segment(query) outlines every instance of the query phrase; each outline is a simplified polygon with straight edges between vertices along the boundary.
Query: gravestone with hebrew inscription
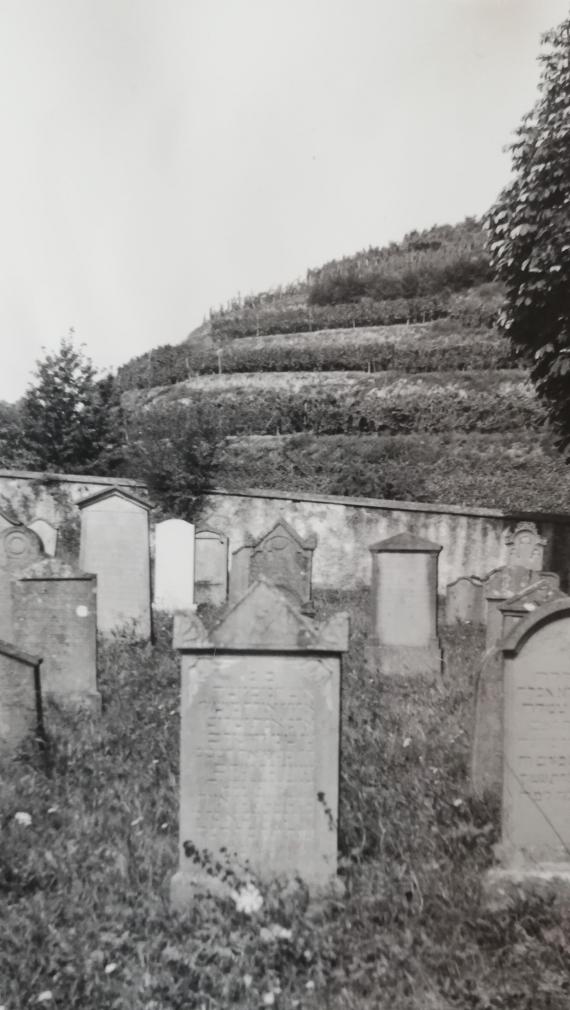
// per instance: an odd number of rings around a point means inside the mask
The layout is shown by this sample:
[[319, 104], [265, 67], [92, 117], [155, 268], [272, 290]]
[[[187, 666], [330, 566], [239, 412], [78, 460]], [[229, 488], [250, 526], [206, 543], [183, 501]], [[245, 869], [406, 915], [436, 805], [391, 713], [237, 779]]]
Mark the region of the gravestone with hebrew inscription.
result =
[[339, 774], [339, 728], [341, 657], [348, 647], [348, 617], [342, 613], [319, 625], [302, 614], [279, 589], [263, 579], [254, 583], [243, 597], [209, 633], [195, 613], [175, 615], [174, 644], [181, 655], [180, 864], [170, 887], [174, 907], [187, 907], [197, 888], [224, 888], [220, 878], [208, 875], [197, 854], [208, 851], [214, 861], [242, 876], [246, 865], [260, 879], [301, 876], [312, 892], [320, 892], [334, 882], [337, 868], [337, 834]]
[[453, 625], [459, 622], [464, 622], [478, 625], [485, 623], [485, 618], [483, 598], [483, 584], [481, 579], [475, 576], [459, 577], [447, 586], [445, 616], [447, 625]]
[[155, 524], [155, 555], [154, 604], [156, 608], [171, 611], [192, 609], [194, 605], [194, 525], [175, 517]]
[[527, 568], [537, 572], [541, 571], [543, 563], [543, 556], [546, 539], [540, 536], [534, 523], [525, 521], [517, 523], [513, 532], [507, 534], [505, 541], [508, 553], [506, 566]]
[[29, 567], [13, 582], [14, 616], [15, 638], [19, 646], [32, 653], [43, 655], [42, 676], [42, 689], [44, 696], [51, 697], [63, 706], [82, 707], [97, 715], [101, 709], [101, 698], [97, 688], [96, 661], [97, 609], [97, 581], [95, 575], [83, 572], [59, 559], [50, 558]]
[[194, 577], [194, 600], [196, 604], [210, 603], [216, 606], [220, 606], [225, 603], [228, 595], [228, 539], [226, 535], [216, 530], [201, 525], [195, 530]]
[[41, 657], [29, 654], [13, 644], [0, 640], [0, 754], [7, 756], [15, 752], [25, 740], [37, 735], [41, 730], [42, 719], [40, 669]]
[[441, 546], [408, 533], [402, 533], [370, 546], [372, 565], [371, 598], [371, 628], [365, 652], [367, 667], [370, 672], [399, 677], [423, 676], [433, 680], [441, 676], [443, 659], [437, 628], [437, 566]]
[[14, 626], [12, 588], [13, 579], [28, 566], [43, 557], [43, 551], [40, 539], [35, 532], [21, 524], [12, 524], [0, 532], [0, 638], [9, 642], [14, 642]]
[[497, 611], [503, 626], [497, 637], [497, 644], [486, 652], [478, 672], [476, 685], [475, 722], [472, 746], [471, 781], [473, 791], [478, 797], [488, 792], [499, 798], [502, 786], [503, 740], [503, 656], [500, 643], [518, 622], [544, 604], [566, 597], [558, 587], [558, 577], [546, 572], [547, 578], [540, 578], [520, 593], [503, 602]]
[[235, 602], [250, 584], [263, 577], [275, 585], [290, 598], [295, 605], [302, 606], [308, 611], [312, 611], [312, 558], [318, 541], [313, 534], [303, 539], [285, 520], [280, 519], [269, 531], [256, 541], [247, 541], [238, 551], [234, 552], [230, 574], [230, 601]]
[[80, 553], [79, 568], [97, 576], [97, 612], [98, 630], [107, 634], [125, 627], [141, 640], [150, 638], [151, 628], [149, 525], [150, 504], [118, 488], [111, 488], [83, 498], [77, 503], [81, 516]]
[[502, 835], [499, 853], [501, 867], [490, 871], [487, 877], [487, 890], [492, 891], [499, 900], [515, 885], [553, 886], [556, 890], [570, 882], [570, 597], [542, 605], [518, 622], [502, 645], [504, 664], [504, 745], [502, 811]]
[[53, 557], [56, 555], [58, 532], [57, 528], [48, 521], [42, 518], [38, 518], [29, 523], [29, 528], [33, 530], [39, 537], [42, 543], [43, 550], [46, 556]]

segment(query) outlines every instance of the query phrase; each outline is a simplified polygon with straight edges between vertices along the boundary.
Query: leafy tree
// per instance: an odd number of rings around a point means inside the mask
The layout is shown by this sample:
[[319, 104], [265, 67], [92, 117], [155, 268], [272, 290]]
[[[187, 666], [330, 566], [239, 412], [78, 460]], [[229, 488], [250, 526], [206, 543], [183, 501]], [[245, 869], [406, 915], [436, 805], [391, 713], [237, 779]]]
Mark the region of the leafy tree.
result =
[[17, 467], [25, 468], [27, 464], [27, 459], [22, 446], [21, 418], [19, 405], [0, 401], [0, 466], [4, 468]]
[[56, 353], [47, 355], [36, 364], [35, 383], [30, 386], [21, 404], [22, 445], [30, 466], [36, 469], [50, 471], [110, 474], [120, 465], [122, 458], [123, 426], [119, 395], [115, 389], [112, 375], [98, 380], [92, 362], [73, 342], [71, 336], [62, 340]]
[[509, 337], [518, 356], [527, 361], [539, 394], [545, 398], [562, 446], [570, 444], [570, 17], [542, 38], [543, 50], [539, 58], [542, 66], [538, 100], [533, 110], [524, 117], [511, 147], [513, 179], [503, 191], [489, 213], [487, 224], [493, 265], [506, 288], [506, 303], [498, 321], [503, 333]]

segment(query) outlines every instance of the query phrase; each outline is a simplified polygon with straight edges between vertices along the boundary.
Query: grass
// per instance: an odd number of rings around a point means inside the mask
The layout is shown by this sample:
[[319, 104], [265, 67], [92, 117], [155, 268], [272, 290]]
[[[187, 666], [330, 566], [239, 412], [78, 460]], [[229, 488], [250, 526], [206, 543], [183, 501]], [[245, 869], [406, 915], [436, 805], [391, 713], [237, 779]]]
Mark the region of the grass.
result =
[[[44, 756], [31, 745], [0, 771], [0, 1004], [8, 1010], [41, 1006], [87, 1010], [210, 1010], [260, 1007], [353, 1010], [467, 1010], [567, 1010], [570, 999], [570, 918], [563, 908], [521, 898], [509, 911], [491, 914], [481, 904], [481, 879], [497, 836], [497, 811], [470, 798], [467, 779], [475, 669], [483, 645], [480, 632], [465, 628], [445, 636], [446, 670], [444, 689], [368, 678], [363, 671], [362, 654], [366, 624], [366, 596], [329, 592], [316, 598], [319, 616], [350, 607], [354, 629], [343, 677], [341, 806], [339, 825], [340, 867], [347, 894], [316, 908], [306, 905], [304, 890], [277, 883], [262, 888], [264, 906], [251, 916], [239, 911], [231, 900], [203, 898], [185, 916], [170, 913], [167, 886], [177, 864], [177, 811], [179, 663], [170, 646], [170, 622], [160, 620], [155, 646], [135, 644], [126, 637], [117, 637], [99, 649], [104, 715], [98, 724], [49, 709], [50, 748]], [[19, 810], [31, 814], [31, 825], [22, 827], [14, 818]]]

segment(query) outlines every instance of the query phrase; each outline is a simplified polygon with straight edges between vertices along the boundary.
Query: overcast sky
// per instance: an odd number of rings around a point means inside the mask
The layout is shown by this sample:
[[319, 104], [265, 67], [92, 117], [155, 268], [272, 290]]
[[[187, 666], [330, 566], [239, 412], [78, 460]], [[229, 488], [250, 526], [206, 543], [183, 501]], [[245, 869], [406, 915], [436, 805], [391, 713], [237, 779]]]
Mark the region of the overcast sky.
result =
[[0, 372], [0, 397], [11, 401], [23, 394], [42, 347], [55, 349], [71, 327], [99, 368], [113, 367], [159, 344], [180, 342], [214, 306], [232, 297], [294, 280], [329, 259], [401, 238], [406, 231], [484, 213], [508, 178], [510, 160], [504, 149], [520, 119], [537, 97], [539, 35], [566, 17], [569, 5], [561, 0], [0, 0], [0, 329], [4, 350]]

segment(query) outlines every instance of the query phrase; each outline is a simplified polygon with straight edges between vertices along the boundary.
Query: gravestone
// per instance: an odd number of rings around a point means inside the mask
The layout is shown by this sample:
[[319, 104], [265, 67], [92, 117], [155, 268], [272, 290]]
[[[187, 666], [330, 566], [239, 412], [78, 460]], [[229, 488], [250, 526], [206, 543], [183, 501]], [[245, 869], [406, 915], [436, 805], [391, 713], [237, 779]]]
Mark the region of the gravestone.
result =
[[453, 625], [459, 622], [468, 622], [474, 624], [485, 624], [485, 618], [483, 591], [483, 583], [481, 579], [475, 576], [459, 578], [447, 586], [446, 599], [446, 625]]
[[40, 657], [26, 653], [11, 643], [0, 640], [0, 753], [5, 756], [14, 752], [29, 736], [38, 734], [41, 730], [42, 712], [41, 713]]
[[13, 579], [27, 567], [42, 557], [43, 553], [40, 539], [35, 532], [22, 525], [12, 524], [0, 532], [0, 638], [9, 642], [14, 642], [14, 631], [12, 585]]
[[520, 593], [503, 602], [497, 612], [502, 622], [502, 629], [495, 646], [486, 652], [478, 672], [476, 684], [475, 719], [471, 766], [471, 783], [474, 793], [480, 797], [487, 792], [499, 797], [502, 788], [503, 740], [503, 656], [500, 642], [521, 619], [541, 606], [556, 599], [564, 599], [565, 595], [558, 589], [558, 577], [546, 572], [547, 577], [539, 579]]
[[4, 530], [14, 526], [19, 525], [19, 524], [12, 521], [5, 513], [0, 510], [0, 532], [4, 531]]
[[79, 568], [97, 576], [97, 614], [98, 630], [107, 634], [126, 626], [140, 639], [149, 639], [151, 634], [149, 527], [149, 504], [118, 488], [111, 488], [82, 499], [77, 503], [81, 516], [80, 553]]
[[184, 520], [174, 518], [155, 524], [155, 560], [154, 603], [157, 608], [171, 611], [193, 609], [194, 602], [194, 526]]
[[439, 677], [442, 671], [442, 652], [437, 633], [437, 566], [441, 546], [408, 533], [402, 533], [370, 546], [372, 561], [371, 599], [371, 632], [365, 652], [367, 666], [370, 672], [399, 677], [425, 676], [433, 680]]
[[493, 891], [500, 900], [514, 885], [546, 886], [570, 885], [570, 597], [542, 605], [522, 619], [503, 643], [504, 671], [504, 743], [502, 817], [502, 837], [499, 851], [501, 866], [487, 874], [487, 891]]
[[543, 550], [547, 540], [539, 536], [536, 525], [531, 522], [519, 522], [516, 526], [514, 532], [508, 534], [505, 540], [508, 552], [507, 567], [518, 567], [527, 568], [537, 572], [541, 571], [543, 563]]
[[175, 615], [174, 645], [181, 654], [180, 863], [171, 885], [172, 904], [181, 909], [189, 904], [197, 888], [224, 889], [218, 875], [212, 878], [196, 859], [196, 852], [210, 851], [212, 859], [242, 872], [246, 864], [259, 879], [299, 875], [316, 894], [336, 881], [339, 768], [339, 723], [341, 656], [348, 648], [348, 617], [341, 613], [320, 626], [301, 614], [285, 594], [265, 580], [256, 581], [220, 623], [208, 633], [195, 613]]
[[97, 688], [96, 665], [97, 603], [97, 581], [95, 575], [82, 572], [58, 559], [50, 558], [27, 568], [13, 583], [14, 615], [15, 636], [19, 646], [32, 653], [43, 654], [42, 679], [42, 692], [45, 697], [50, 696], [63, 705], [79, 706], [99, 715], [101, 708], [101, 698]]
[[29, 524], [29, 528], [33, 530], [40, 538], [45, 555], [53, 558], [56, 554], [58, 531], [56, 527], [42, 517], [34, 520]]
[[196, 604], [210, 603], [218, 607], [225, 603], [228, 595], [228, 539], [226, 535], [218, 531], [200, 525], [195, 531], [194, 576], [194, 600]]
[[280, 519], [269, 531], [256, 541], [248, 542], [233, 555], [230, 577], [230, 599], [233, 603], [247, 587], [261, 577], [265, 578], [286, 594], [295, 606], [303, 605], [309, 611], [312, 607], [312, 557], [317, 544], [316, 536], [312, 535], [304, 539], [284, 520]]
[[555, 588], [559, 588], [559, 578], [555, 573], [539, 572], [519, 566], [505, 566], [491, 572], [484, 581], [484, 588], [486, 604], [486, 649], [493, 647], [501, 639], [503, 622], [500, 608], [506, 601], [515, 596], [534, 584], [538, 579], [547, 582]]

